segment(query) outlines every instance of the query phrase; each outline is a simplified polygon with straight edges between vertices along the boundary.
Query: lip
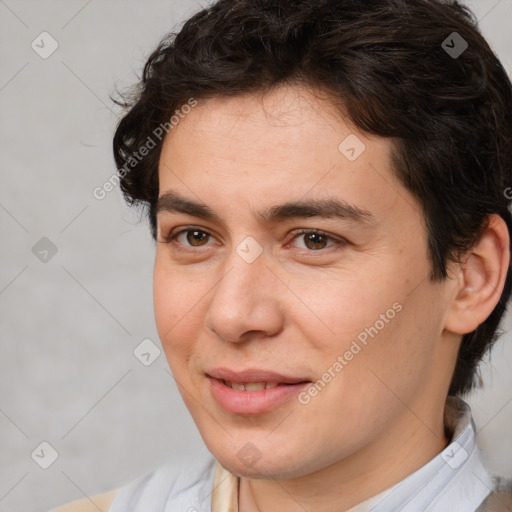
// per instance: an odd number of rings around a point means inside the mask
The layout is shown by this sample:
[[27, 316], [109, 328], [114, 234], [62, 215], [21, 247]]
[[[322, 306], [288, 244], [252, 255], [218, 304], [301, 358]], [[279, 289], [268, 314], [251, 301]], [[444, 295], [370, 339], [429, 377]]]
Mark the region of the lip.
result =
[[241, 371], [234, 371], [224, 367], [220, 368], [215, 368], [210, 371], [206, 372], [206, 375], [218, 380], [224, 380], [237, 383], [242, 383], [246, 382], [250, 383], [259, 382], [266, 382], [290, 384], [295, 384], [303, 382], [310, 382], [310, 380], [304, 377], [294, 377], [285, 375], [271, 371], [260, 369], [248, 369]]
[[[237, 372], [224, 368], [217, 368], [208, 372], [206, 376], [210, 382], [210, 389], [213, 398], [222, 409], [227, 412], [240, 415], [256, 415], [271, 411], [291, 400], [302, 390], [312, 382], [304, 378], [287, 376], [270, 371], [253, 369]], [[252, 382], [271, 382], [278, 385], [273, 388], [255, 391], [241, 391], [233, 389], [225, 384], [224, 380], [237, 383]]]

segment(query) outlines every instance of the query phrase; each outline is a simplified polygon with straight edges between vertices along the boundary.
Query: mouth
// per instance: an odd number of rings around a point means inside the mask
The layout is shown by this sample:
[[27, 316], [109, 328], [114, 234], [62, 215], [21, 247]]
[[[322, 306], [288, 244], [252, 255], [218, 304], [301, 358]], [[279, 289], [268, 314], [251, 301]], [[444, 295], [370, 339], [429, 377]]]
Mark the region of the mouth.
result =
[[254, 369], [237, 372], [224, 368], [217, 368], [205, 374], [210, 381], [212, 397], [223, 410], [236, 414], [242, 414], [249, 415], [267, 412], [287, 402], [308, 385], [312, 382], [305, 378], [288, 376], [265, 370]]

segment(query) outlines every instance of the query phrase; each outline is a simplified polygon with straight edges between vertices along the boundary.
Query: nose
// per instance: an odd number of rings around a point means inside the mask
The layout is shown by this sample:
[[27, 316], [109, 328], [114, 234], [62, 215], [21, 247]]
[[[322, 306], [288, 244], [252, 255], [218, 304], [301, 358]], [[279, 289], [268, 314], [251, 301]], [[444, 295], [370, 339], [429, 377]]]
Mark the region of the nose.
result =
[[284, 311], [282, 298], [284, 298], [283, 284], [279, 280], [267, 264], [265, 251], [255, 261], [247, 262], [234, 249], [224, 268], [224, 272], [213, 289], [206, 316], [206, 327], [221, 339], [233, 343], [237, 343], [260, 337], [263, 338], [276, 335], [283, 328]]

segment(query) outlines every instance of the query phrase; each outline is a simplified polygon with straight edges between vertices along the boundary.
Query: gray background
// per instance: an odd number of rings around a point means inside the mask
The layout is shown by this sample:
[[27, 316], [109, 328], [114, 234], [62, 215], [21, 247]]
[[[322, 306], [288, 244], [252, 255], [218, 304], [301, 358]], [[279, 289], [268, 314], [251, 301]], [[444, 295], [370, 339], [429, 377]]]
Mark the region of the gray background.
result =
[[[201, 7], [195, 0], [156, 1], [98, 0], [46, 1], [0, 0], [0, 228], [0, 345], [0, 512], [43, 512], [65, 502], [114, 488], [171, 458], [207, 452], [179, 395], [162, 353], [150, 366], [143, 366], [132, 351], [147, 337], [159, 345], [152, 309], [152, 270], [154, 247], [145, 222], [139, 222], [139, 214], [124, 205], [117, 187], [100, 202], [91, 193], [115, 172], [111, 152], [111, 138], [119, 113], [108, 98], [116, 88], [131, 85], [149, 53], [161, 37]], [[479, 431], [478, 440], [490, 469], [512, 478], [512, 359], [511, 334], [507, 332], [483, 367], [485, 389], [469, 397]], [[478, 0], [470, 3], [481, 20], [481, 28], [510, 74], [512, 59], [512, 0]], [[30, 47], [34, 39], [42, 48], [40, 33], [48, 31], [60, 46], [45, 60]], [[57, 247], [57, 254], [42, 262], [31, 249], [45, 236]], [[48, 461], [49, 451], [37, 447], [45, 440], [59, 453], [56, 461], [46, 470], [36, 464]], [[45, 38], [43, 51], [50, 49], [50, 41]], [[504, 329], [512, 327], [508, 316]]]

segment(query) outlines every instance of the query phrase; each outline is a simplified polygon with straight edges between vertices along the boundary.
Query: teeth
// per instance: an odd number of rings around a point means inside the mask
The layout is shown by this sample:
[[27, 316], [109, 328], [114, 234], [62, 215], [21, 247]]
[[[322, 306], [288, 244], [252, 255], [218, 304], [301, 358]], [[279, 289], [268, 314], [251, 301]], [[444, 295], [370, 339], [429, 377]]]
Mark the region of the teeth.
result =
[[263, 382], [259, 383], [246, 383], [245, 385], [245, 389], [248, 391], [255, 391], [264, 390], [265, 388], [265, 383]]
[[224, 381], [226, 385], [236, 390], [243, 391], [258, 391], [266, 389], [270, 389], [278, 386], [278, 383], [263, 382], [245, 383], [233, 383], [228, 381]]

